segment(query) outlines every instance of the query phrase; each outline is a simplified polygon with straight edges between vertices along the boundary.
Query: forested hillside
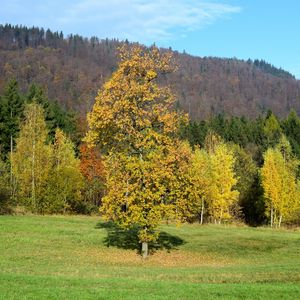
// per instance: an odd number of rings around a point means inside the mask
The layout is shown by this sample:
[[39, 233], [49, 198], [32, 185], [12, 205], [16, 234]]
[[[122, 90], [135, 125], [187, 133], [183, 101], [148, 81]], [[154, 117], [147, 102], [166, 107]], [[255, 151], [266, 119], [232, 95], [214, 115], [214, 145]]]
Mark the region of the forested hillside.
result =
[[[17, 80], [23, 92], [27, 90], [29, 85], [34, 82], [43, 88], [48, 98], [57, 100], [63, 107], [80, 111], [83, 115], [91, 109], [97, 91], [117, 67], [117, 48], [123, 43], [117, 40], [99, 39], [95, 37], [88, 39], [75, 35], [64, 37], [63, 33], [53, 32], [44, 29], [2, 25], [0, 29], [0, 92], [3, 93], [6, 84], [12, 77]], [[224, 113], [228, 115], [254, 117], [270, 109], [278, 116], [285, 117], [293, 107], [298, 114], [300, 110], [300, 83], [289, 73], [281, 69], [277, 69], [264, 61], [256, 60], [243, 61], [236, 59], [205, 57], [201, 58], [179, 53], [175, 51], [174, 56], [178, 65], [178, 70], [173, 74], [166, 75], [160, 80], [170, 85], [177, 95], [179, 106], [189, 113], [192, 120], [200, 120], [219, 113]]]

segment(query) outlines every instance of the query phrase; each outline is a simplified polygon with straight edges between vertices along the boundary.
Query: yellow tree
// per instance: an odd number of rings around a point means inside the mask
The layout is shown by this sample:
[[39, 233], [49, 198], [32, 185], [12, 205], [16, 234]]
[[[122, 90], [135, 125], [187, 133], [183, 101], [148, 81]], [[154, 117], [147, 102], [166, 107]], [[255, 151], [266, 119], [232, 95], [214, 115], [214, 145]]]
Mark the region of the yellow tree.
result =
[[117, 70], [110, 79], [99, 92], [96, 98], [92, 112], [88, 116], [89, 130], [87, 134], [86, 141], [90, 144], [99, 144], [103, 150], [114, 152], [120, 152], [132, 155], [143, 155], [158, 144], [163, 144], [168, 143], [170, 139], [170, 135], [177, 131], [178, 127], [178, 113], [172, 111], [175, 99], [169, 88], [165, 87], [160, 87], [156, 84], [156, 80], [159, 74], [170, 72], [172, 69], [172, 57], [170, 53], [162, 53], [155, 47], [148, 51], [139, 46], [133, 46], [129, 48], [125, 47], [120, 49], [120, 55], [121, 61]]
[[174, 211], [174, 205], [170, 202], [166, 196], [166, 183], [169, 175], [166, 169], [162, 167], [161, 161], [165, 159], [160, 151], [152, 151], [145, 155], [142, 160], [135, 156], [128, 156], [121, 153], [108, 156], [106, 163], [106, 168], [108, 173], [107, 180], [107, 193], [102, 201], [101, 211], [109, 218], [117, 222], [127, 229], [135, 225], [140, 225], [139, 238], [144, 244], [143, 251], [147, 251], [147, 243], [156, 240], [158, 234], [155, 230], [157, 226], [164, 216], [169, 216]]
[[296, 195], [295, 199], [296, 205], [295, 204], [295, 209], [291, 215], [291, 220], [294, 221], [299, 221], [300, 217], [300, 181], [298, 178], [297, 180]]
[[197, 216], [200, 224], [203, 224], [204, 211], [205, 209], [207, 199], [211, 185], [211, 172], [209, 156], [207, 152], [203, 149], [196, 148], [191, 157], [190, 164], [187, 172], [187, 176], [189, 177], [188, 193], [187, 197], [190, 209], [191, 216]]
[[239, 192], [233, 188], [237, 182], [234, 171], [234, 164], [235, 160], [232, 152], [227, 145], [222, 142], [219, 142], [208, 152], [209, 158], [210, 169], [209, 174], [210, 178], [209, 180], [210, 184], [207, 193], [207, 201], [209, 213], [212, 219], [216, 222], [221, 223], [222, 220], [231, 218], [230, 209], [234, 203], [238, 202], [238, 198]]
[[294, 159], [290, 156], [290, 148], [286, 139], [282, 138], [279, 144], [276, 148], [269, 148], [264, 155], [264, 164], [261, 170], [262, 181], [262, 185], [264, 189], [264, 194], [266, 201], [266, 213], [270, 218], [271, 227], [276, 226], [280, 227], [283, 218], [289, 218], [297, 208], [298, 203], [298, 192], [296, 176], [296, 172], [298, 164], [298, 161]]
[[79, 206], [81, 199], [81, 190], [83, 186], [83, 177], [80, 171], [80, 161], [75, 155], [74, 146], [70, 139], [66, 137], [62, 130], [56, 128], [53, 151], [51, 176], [49, 176], [47, 198], [48, 202], [47, 209], [49, 213], [58, 212], [63, 212], [75, 210]]
[[[194, 205], [191, 201], [190, 197], [191, 191], [191, 182], [189, 172], [191, 164], [192, 154], [192, 149], [187, 141], [180, 141], [176, 140], [173, 144], [168, 147], [168, 154], [165, 160], [161, 160], [161, 165], [162, 169], [166, 171], [167, 176], [165, 179], [164, 183], [167, 193], [166, 198], [168, 199], [168, 203], [172, 203], [174, 208], [173, 212], [173, 217], [175, 216], [177, 220], [182, 222], [191, 221], [194, 215]], [[167, 219], [172, 218], [172, 214], [169, 214]]]
[[[9, 166], [2, 161], [0, 157], [0, 215], [3, 213], [9, 212], [9, 207], [11, 203], [10, 198], [10, 191], [9, 186], [10, 188], [10, 181]], [[1, 158], [1, 154], [0, 156]]]
[[107, 194], [103, 199], [103, 205], [102, 212], [109, 218], [113, 219], [121, 225], [127, 227], [133, 224], [140, 226], [139, 237], [142, 244], [142, 252], [145, 257], [148, 253], [148, 242], [155, 239], [154, 231], [162, 217], [171, 206], [166, 209], [165, 203], [167, 198], [164, 180], [160, 177], [162, 172], [166, 172], [172, 168], [164, 170], [158, 168], [158, 157], [161, 163], [168, 158], [168, 154], [174, 143], [173, 138], [178, 130], [180, 115], [171, 109], [174, 107], [174, 97], [169, 88], [157, 86], [156, 79], [160, 74], [172, 71], [172, 58], [170, 53], [162, 53], [156, 47], [146, 50], [139, 46], [125, 47], [120, 49], [120, 56], [121, 60], [118, 68], [111, 78], [98, 93], [92, 112], [88, 115], [89, 129], [85, 140], [91, 145], [99, 145], [105, 155], [105, 161], [107, 173]]
[[12, 153], [11, 158], [12, 169], [18, 185], [18, 194], [20, 201], [35, 212], [43, 212], [45, 209], [45, 191], [49, 174], [51, 167], [51, 154], [52, 150], [50, 146], [46, 144], [48, 133], [45, 122], [43, 109], [37, 104], [33, 103], [27, 105], [24, 112], [25, 120], [21, 127], [19, 138], [17, 139], [15, 152]]

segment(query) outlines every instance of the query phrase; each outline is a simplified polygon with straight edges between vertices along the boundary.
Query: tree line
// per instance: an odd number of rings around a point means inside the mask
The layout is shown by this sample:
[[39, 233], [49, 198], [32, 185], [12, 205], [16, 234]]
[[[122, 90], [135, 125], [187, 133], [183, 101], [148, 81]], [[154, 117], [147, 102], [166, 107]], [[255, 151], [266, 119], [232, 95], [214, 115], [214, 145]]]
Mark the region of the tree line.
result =
[[76, 117], [60, 108], [55, 102], [48, 101], [40, 88], [34, 85], [23, 96], [18, 92], [17, 81], [11, 81], [0, 99], [1, 153], [2, 158], [0, 183], [1, 211], [21, 207], [36, 213], [88, 213], [91, 207], [99, 207], [102, 215], [126, 228], [139, 226], [139, 237], [144, 254], [148, 254], [148, 243], [156, 241], [158, 234], [157, 228], [161, 220], [183, 222], [206, 222], [221, 223], [233, 220], [246, 222], [253, 225], [268, 224], [278, 227], [283, 223], [294, 223], [299, 221], [300, 206], [298, 137], [300, 120], [293, 110], [285, 120], [279, 120], [271, 113], [253, 120], [242, 118], [226, 118], [222, 114], [203, 122], [189, 122], [187, 115], [176, 109], [176, 98], [171, 89], [157, 84], [158, 78], [174, 71], [173, 54], [154, 48], [148, 49], [135, 45], [121, 47], [120, 52], [120, 63], [117, 70], [98, 93], [93, 109], [88, 115], [88, 130], [82, 142], [76, 142]]
[[86, 213], [97, 210], [103, 191], [103, 170], [101, 158], [94, 149], [87, 148], [81, 141], [81, 134], [77, 124], [78, 120], [76, 115], [61, 108], [56, 102], [48, 100], [41, 88], [33, 83], [25, 94], [19, 91], [17, 80], [11, 80], [7, 85], [4, 94], [0, 96], [0, 182], [0, 212], [9, 212], [20, 206], [35, 213]]

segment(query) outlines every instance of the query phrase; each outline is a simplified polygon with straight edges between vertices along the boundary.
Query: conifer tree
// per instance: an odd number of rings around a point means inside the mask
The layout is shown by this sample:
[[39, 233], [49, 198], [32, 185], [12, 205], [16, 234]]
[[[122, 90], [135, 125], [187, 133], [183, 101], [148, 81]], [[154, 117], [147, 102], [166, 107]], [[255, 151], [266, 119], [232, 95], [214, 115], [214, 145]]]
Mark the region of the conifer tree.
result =
[[294, 154], [298, 157], [299, 160], [300, 156], [300, 119], [297, 114], [293, 109], [285, 120], [283, 120], [282, 125], [284, 132], [290, 143]]
[[40, 87], [35, 84], [31, 84], [26, 95], [26, 103], [30, 103], [34, 102], [38, 104], [43, 108], [48, 131], [49, 131], [49, 138], [52, 142], [55, 136], [56, 128], [60, 128], [61, 129], [68, 134], [74, 133], [75, 129], [75, 119], [73, 114], [64, 110], [59, 106], [57, 102], [51, 101], [47, 98], [41, 87]]
[[237, 183], [235, 187], [239, 192], [239, 200], [237, 208], [241, 207], [241, 211], [236, 212], [239, 217], [243, 217], [248, 224], [255, 224], [255, 218], [258, 222], [264, 218], [264, 209], [263, 205], [261, 188], [258, 183], [259, 179], [259, 171], [252, 158], [251, 155], [238, 145], [232, 145], [231, 147], [234, 153], [235, 160], [234, 169], [237, 179]]
[[19, 93], [19, 89], [18, 84], [16, 80], [11, 80], [5, 89], [4, 95], [0, 99], [0, 138], [1, 150], [2, 158], [6, 159], [8, 153], [12, 153], [14, 146], [14, 141], [18, 134], [19, 130], [20, 122], [23, 115], [24, 105], [24, 100]]
[[278, 121], [276, 117], [273, 113], [270, 112], [267, 118], [266, 117], [264, 128], [263, 127], [264, 132], [267, 142], [267, 147], [274, 147], [279, 141], [282, 134], [282, 130]]

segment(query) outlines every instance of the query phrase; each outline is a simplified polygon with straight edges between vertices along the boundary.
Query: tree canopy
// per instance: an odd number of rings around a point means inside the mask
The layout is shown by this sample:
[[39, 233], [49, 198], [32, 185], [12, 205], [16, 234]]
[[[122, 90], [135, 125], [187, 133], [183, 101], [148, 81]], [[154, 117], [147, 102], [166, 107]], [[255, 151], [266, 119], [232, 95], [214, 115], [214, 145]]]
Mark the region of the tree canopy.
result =
[[[169, 88], [157, 86], [157, 76], [173, 70], [171, 53], [160, 52], [156, 47], [148, 50], [136, 45], [132, 47], [124, 47], [120, 49], [120, 63], [118, 68], [97, 96], [92, 112], [88, 115], [89, 129], [85, 140], [91, 145], [98, 145], [105, 155], [105, 161], [107, 173], [107, 194], [103, 199], [103, 205], [101, 210], [107, 217], [116, 221], [124, 227], [136, 225], [140, 226], [139, 235], [145, 256], [147, 256], [147, 243], [156, 239], [157, 235], [154, 231], [164, 215], [169, 214], [174, 210], [174, 204], [168, 201], [167, 181], [172, 169], [172, 162], [168, 162], [168, 154], [176, 141], [180, 122], [185, 118], [173, 110], [175, 99]], [[160, 168], [163, 164], [167, 168]]]

